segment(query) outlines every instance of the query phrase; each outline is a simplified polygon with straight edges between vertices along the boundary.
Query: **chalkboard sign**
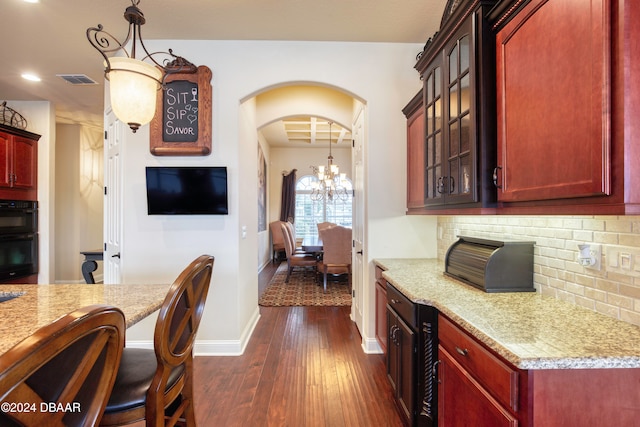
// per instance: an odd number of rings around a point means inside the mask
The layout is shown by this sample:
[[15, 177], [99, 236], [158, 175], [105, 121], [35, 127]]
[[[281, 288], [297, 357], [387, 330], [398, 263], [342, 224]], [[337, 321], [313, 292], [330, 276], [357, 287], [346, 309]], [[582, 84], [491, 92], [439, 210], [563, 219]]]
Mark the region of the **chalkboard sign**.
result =
[[198, 138], [198, 84], [189, 81], [177, 80], [167, 84], [163, 92], [164, 97], [163, 106], [163, 141], [168, 142], [195, 142]]
[[151, 123], [150, 130], [150, 152], [156, 156], [201, 155], [207, 155], [211, 153], [212, 90], [210, 82], [212, 75], [211, 70], [205, 66], [198, 66], [196, 73], [182, 73], [170, 74], [165, 80], [165, 85], [157, 100], [156, 113]]

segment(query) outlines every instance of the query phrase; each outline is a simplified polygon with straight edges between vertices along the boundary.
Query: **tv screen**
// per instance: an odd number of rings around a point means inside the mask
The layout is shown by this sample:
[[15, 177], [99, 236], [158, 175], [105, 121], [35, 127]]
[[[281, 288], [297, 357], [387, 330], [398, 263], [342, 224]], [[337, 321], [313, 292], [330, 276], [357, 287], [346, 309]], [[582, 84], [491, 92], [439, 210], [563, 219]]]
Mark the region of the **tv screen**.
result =
[[147, 202], [149, 215], [228, 215], [227, 180], [227, 172], [226, 167], [146, 167]]

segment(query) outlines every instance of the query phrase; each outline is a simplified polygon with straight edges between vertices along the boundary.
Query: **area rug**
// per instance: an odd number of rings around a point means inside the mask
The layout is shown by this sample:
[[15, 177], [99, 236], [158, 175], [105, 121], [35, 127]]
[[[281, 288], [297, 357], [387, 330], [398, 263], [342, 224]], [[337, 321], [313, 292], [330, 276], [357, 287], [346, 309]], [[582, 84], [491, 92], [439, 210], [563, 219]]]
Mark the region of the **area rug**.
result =
[[328, 281], [326, 294], [323, 290], [322, 282], [316, 280], [316, 276], [315, 272], [296, 269], [292, 272], [289, 283], [285, 283], [287, 271], [287, 263], [282, 263], [279, 267], [265, 290], [259, 300], [259, 305], [264, 306], [351, 306], [351, 300], [350, 287], [346, 281], [338, 281], [332, 280]]

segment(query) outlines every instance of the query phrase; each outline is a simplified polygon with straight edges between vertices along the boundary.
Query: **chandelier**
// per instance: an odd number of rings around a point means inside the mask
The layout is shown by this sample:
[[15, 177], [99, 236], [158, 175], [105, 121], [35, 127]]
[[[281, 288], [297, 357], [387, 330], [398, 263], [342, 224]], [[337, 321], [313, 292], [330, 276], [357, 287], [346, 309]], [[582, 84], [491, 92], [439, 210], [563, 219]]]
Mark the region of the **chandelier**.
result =
[[[137, 6], [141, 0], [131, 0], [132, 5], [125, 10], [124, 17], [129, 23], [129, 28], [125, 41], [121, 42], [105, 30], [101, 24], [87, 29], [86, 34], [90, 44], [104, 57], [105, 71], [105, 78], [110, 81], [110, 97], [112, 110], [119, 120], [128, 124], [134, 133], [141, 126], [150, 122], [155, 116], [157, 91], [162, 87], [167, 75], [175, 73], [193, 73], [197, 72], [197, 67], [182, 57], [174, 55], [171, 49], [167, 52], [159, 52], [149, 53], [143, 42], [141, 34], [141, 27], [146, 21], [142, 12]], [[158, 55], [166, 55], [162, 63], [153, 58]], [[139, 55], [141, 59], [136, 58], [136, 49], [142, 49], [144, 55]]]
[[326, 200], [334, 200], [334, 198], [345, 201], [349, 198], [349, 192], [342, 184], [346, 179], [346, 173], [340, 173], [338, 165], [333, 164], [333, 158], [331, 150], [332, 138], [332, 126], [333, 122], [328, 122], [329, 126], [329, 155], [327, 159], [327, 165], [311, 166], [316, 179], [311, 184], [312, 191], [311, 194], [311, 199], [315, 201]]

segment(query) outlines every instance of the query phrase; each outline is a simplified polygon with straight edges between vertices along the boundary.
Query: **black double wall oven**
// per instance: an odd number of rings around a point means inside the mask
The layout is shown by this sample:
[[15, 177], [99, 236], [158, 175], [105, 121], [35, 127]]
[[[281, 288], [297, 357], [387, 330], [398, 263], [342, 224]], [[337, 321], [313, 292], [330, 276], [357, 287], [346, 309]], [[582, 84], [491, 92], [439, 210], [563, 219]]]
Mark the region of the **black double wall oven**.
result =
[[0, 283], [12, 281], [20, 278], [34, 275], [38, 273], [38, 206], [36, 201], [26, 201], [0, 200]]

